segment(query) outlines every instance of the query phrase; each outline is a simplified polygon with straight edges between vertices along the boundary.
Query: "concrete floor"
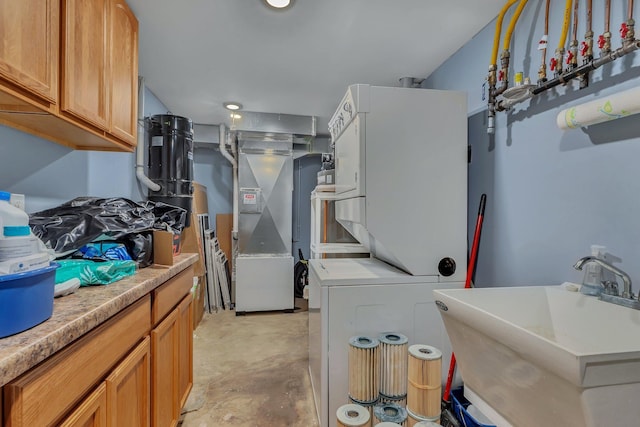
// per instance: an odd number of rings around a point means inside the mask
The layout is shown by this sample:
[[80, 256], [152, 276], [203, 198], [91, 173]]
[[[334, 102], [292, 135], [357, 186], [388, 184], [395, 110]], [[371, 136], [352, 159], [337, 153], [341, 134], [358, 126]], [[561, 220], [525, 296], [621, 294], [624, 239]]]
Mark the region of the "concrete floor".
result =
[[298, 311], [291, 313], [255, 313], [236, 317], [234, 311], [222, 311], [212, 314], [206, 314], [194, 334], [194, 384], [189, 398], [183, 410], [182, 427], [252, 426], [267, 427], [314, 427], [318, 425], [308, 369], [308, 311]]

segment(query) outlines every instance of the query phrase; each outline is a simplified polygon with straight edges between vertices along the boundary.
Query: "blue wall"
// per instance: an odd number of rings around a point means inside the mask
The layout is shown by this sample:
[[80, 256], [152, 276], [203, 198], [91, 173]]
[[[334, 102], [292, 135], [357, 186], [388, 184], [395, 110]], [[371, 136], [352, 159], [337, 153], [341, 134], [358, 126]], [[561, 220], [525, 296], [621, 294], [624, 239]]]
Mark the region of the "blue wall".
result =
[[[561, 131], [556, 125], [556, 116], [563, 109], [606, 95], [640, 85], [640, 52], [629, 55], [593, 73], [590, 88], [578, 90], [577, 82], [549, 91], [516, 107], [509, 113], [498, 113], [495, 137], [486, 135], [486, 102], [481, 99], [481, 87], [487, 73], [495, 26], [493, 22], [432, 74], [422, 85], [429, 88], [463, 90], [469, 93], [469, 142], [472, 148], [472, 162], [469, 169], [469, 241], [473, 235], [480, 195], [486, 193], [488, 198], [476, 277], [477, 286], [540, 285], [582, 280], [582, 273], [571, 268], [577, 259], [590, 253], [590, 244], [601, 244], [624, 261], [619, 266], [630, 274], [637, 284], [640, 280], [640, 229], [636, 215], [640, 210], [640, 168], [635, 164], [640, 157], [640, 115], [572, 131]], [[543, 32], [544, 2], [530, 3], [523, 12], [513, 37], [511, 49], [512, 70], [521, 71], [535, 83], [540, 60], [537, 44]], [[552, 2], [547, 64], [558, 43], [562, 11]], [[621, 2], [613, 2], [611, 12], [614, 49], [621, 45], [616, 31], [626, 14]], [[603, 32], [603, 6], [594, 1], [594, 30], [596, 37]], [[578, 34], [581, 42], [584, 32], [584, 20], [579, 27]], [[580, 20], [584, 15], [584, 5], [581, 3]]]
[[196, 148], [194, 152], [194, 180], [207, 188], [207, 195], [211, 228], [215, 228], [215, 216], [218, 214], [228, 214], [232, 213], [233, 183], [231, 163], [226, 159], [222, 155], [217, 149], [205, 148]]
[[[0, 125], [0, 189], [11, 192], [25, 194], [27, 212], [34, 212], [53, 207], [76, 197], [83, 196], [111, 197], [118, 196], [138, 200], [142, 200], [141, 191], [135, 177], [135, 155], [130, 153], [95, 152], [75, 151], [55, 143]], [[148, 89], [146, 93], [145, 115], [166, 113], [167, 109]]]

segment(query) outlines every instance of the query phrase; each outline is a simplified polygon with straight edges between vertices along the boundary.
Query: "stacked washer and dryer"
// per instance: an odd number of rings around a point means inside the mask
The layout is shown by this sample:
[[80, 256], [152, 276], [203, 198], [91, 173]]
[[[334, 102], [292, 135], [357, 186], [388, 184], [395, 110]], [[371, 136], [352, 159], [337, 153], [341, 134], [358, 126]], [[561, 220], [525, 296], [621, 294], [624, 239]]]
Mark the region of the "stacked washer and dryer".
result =
[[309, 260], [309, 365], [314, 397], [321, 427], [336, 426], [336, 410], [348, 401], [348, 338], [357, 335], [377, 336], [381, 333], [393, 331], [407, 336], [410, 344], [427, 344], [442, 350], [444, 362], [449, 360], [451, 348], [432, 294], [433, 289], [463, 288], [467, 266], [467, 114], [465, 93], [394, 87], [379, 87], [359, 84], [350, 86], [329, 123], [332, 141], [335, 145], [336, 179], [336, 218], [371, 254], [370, 258]]

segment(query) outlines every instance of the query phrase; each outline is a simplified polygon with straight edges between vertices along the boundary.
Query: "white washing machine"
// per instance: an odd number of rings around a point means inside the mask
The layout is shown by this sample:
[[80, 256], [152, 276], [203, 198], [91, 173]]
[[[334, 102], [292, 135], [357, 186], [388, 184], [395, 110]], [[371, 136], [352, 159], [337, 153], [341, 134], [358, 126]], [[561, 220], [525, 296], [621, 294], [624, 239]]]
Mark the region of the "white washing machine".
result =
[[443, 383], [446, 377], [451, 351], [450, 344], [432, 294], [433, 289], [463, 288], [463, 282], [438, 282], [438, 276], [412, 276], [376, 258], [363, 259], [317, 259], [309, 261], [309, 366], [315, 402], [321, 427], [336, 427], [336, 410], [342, 405], [348, 403], [348, 356], [349, 338], [355, 335], [366, 335], [375, 337], [384, 332], [399, 332], [409, 337], [409, 345], [420, 343], [431, 345], [441, 350], [443, 354]]

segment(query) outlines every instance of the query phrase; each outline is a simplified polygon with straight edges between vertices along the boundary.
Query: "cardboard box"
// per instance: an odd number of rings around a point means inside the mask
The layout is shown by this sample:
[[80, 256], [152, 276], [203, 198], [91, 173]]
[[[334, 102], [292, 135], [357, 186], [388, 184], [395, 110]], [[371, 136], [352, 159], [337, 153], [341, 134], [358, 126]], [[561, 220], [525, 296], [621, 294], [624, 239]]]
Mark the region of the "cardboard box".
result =
[[199, 259], [194, 264], [194, 276], [200, 276], [205, 274], [204, 253], [204, 248], [200, 231], [200, 227], [196, 213], [192, 212], [191, 215], [191, 222], [190, 226], [185, 228], [182, 233], [182, 240], [181, 244], [183, 253], [196, 253], [199, 255]]
[[192, 209], [196, 214], [200, 214], [209, 213], [208, 207], [207, 188], [201, 184], [194, 182], [192, 184], [194, 189], [192, 205]]
[[233, 214], [216, 214], [216, 236], [219, 242], [220, 248], [225, 254], [229, 263], [230, 271], [233, 271], [233, 259], [231, 255], [232, 249], [232, 242], [231, 237], [233, 225]]
[[173, 265], [173, 257], [181, 252], [181, 236], [178, 234], [174, 234], [170, 232], [158, 230], [153, 230], [153, 260], [154, 264], [159, 265], [169, 266]]
[[195, 253], [199, 254], [199, 258], [194, 265], [194, 276], [203, 276], [206, 272], [204, 252], [204, 246], [200, 226], [197, 215], [200, 214], [208, 213], [206, 187], [193, 181], [194, 190], [191, 216], [190, 217], [190, 225], [183, 230], [182, 235], [182, 251], [186, 253]]
[[193, 295], [193, 329], [195, 330], [198, 325], [202, 319], [205, 311], [204, 307], [204, 303], [205, 289], [206, 284], [205, 275], [197, 277], [197, 286]]

